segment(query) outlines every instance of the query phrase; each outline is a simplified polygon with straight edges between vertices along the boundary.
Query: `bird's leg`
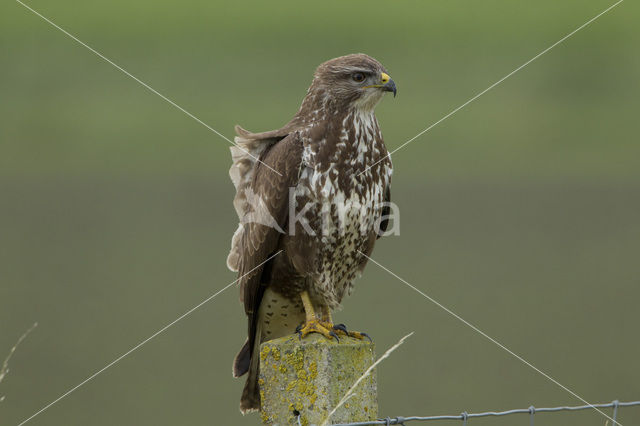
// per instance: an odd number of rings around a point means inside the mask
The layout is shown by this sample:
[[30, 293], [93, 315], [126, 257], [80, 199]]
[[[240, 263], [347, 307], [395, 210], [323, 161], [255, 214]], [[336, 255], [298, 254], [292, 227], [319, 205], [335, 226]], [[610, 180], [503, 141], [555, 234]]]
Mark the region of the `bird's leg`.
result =
[[296, 331], [301, 339], [311, 333], [318, 333], [330, 339], [335, 338], [338, 342], [339, 340], [338, 336], [331, 326], [327, 328], [324, 323], [317, 318], [316, 312], [307, 291], [303, 291], [300, 296], [302, 300], [306, 317], [305, 323], [300, 325], [296, 330]]
[[334, 324], [332, 318], [330, 308], [326, 305], [322, 305], [322, 325], [326, 328], [334, 330], [338, 335], [344, 335], [363, 340], [365, 337], [371, 341], [373, 341], [368, 334], [359, 332], [352, 331], [348, 331], [344, 324]]
[[321, 308], [322, 314], [322, 320], [324, 324], [333, 327], [333, 322], [330, 309], [327, 305], [323, 305]]

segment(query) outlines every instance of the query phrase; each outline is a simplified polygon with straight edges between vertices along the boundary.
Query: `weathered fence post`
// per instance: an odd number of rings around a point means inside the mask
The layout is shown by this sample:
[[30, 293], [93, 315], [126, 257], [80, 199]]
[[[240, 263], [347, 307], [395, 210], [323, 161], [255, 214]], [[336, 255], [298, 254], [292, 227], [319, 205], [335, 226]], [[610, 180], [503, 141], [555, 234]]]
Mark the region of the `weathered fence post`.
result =
[[[340, 342], [329, 340], [319, 334], [312, 334], [300, 340], [296, 335], [265, 342], [261, 345], [260, 360], [260, 376], [259, 380], [262, 405], [261, 417], [264, 424], [273, 425], [298, 425], [298, 414], [302, 426], [321, 425], [331, 411], [345, 395], [353, 384], [375, 362], [374, 345], [367, 340], [359, 340], [348, 337], [340, 337]], [[360, 383], [352, 396], [331, 417], [329, 424], [372, 420], [377, 418], [377, 388], [375, 370], [371, 375]]]

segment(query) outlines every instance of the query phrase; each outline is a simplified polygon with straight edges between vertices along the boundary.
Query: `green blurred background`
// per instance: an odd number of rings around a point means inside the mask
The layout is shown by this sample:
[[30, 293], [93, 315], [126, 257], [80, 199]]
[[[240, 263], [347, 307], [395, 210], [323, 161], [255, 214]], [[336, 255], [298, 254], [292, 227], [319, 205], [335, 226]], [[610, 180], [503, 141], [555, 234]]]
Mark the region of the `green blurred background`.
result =
[[[393, 199], [401, 207], [401, 235], [380, 240], [374, 258], [591, 402], [640, 399], [639, 287], [640, 257], [640, 146], [638, 142], [640, 95], [640, 6], [628, 0], [394, 155]], [[234, 279], [224, 264], [235, 223], [228, 143], [12, 0], [0, 5], [0, 359], [35, 320], [40, 324], [13, 356], [10, 374], [0, 386], [0, 425], [15, 425]], [[366, 52], [383, 62], [400, 88], [397, 99], [386, 97], [377, 112], [388, 145], [392, 150], [613, 3], [605, 1], [377, 1], [273, 2], [33, 0], [29, 5], [230, 138], [236, 122], [255, 132], [280, 127], [297, 109], [318, 63], [346, 53]], [[371, 263], [337, 319], [374, 336], [379, 354], [410, 330], [417, 333], [379, 368], [380, 415], [431, 415], [581, 403]], [[237, 408], [242, 382], [231, 378], [231, 360], [245, 339], [245, 320], [235, 289], [231, 288], [31, 421], [35, 425], [256, 425], [258, 416], [241, 417]], [[592, 411], [572, 414], [539, 415], [536, 425], [605, 425], [605, 418]], [[473, 420], [474, 425], [528, 425], [523, 417]], [[640, 424], [640, 407], [620, 410], [622, 425]]]

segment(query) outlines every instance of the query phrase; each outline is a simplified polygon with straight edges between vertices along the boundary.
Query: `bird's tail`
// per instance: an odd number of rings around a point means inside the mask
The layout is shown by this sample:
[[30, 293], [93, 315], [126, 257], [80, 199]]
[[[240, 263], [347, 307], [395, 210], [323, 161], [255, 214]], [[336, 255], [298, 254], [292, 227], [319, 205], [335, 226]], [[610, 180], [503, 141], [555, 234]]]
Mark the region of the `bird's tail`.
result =
[[248, 339], [234, 360], [234, 377], [238, 377], [248, 372], [245, 384], [243, 390], [240, 403], [240, 411], [244, 414], [260, 409], [260, 396], [258, 380], [259, 378], [259, 355], [260, 341], [258, 340], [261, 335], [261, 326], [259, 321], [258, 326], [256, 331], [253, 348], [250, 348]]
[[239, 352], [236, 356], [233, 363], [233, 377], [237, 378], [247, 373], [250, 367], [251, 354], [250, 349], [250, 343], [248, 338]]
[[[258, 382], [260, 371], [260, 345], [265, 341], [290, 335], [295, 332], [295, 327], [305, 321], [305, 312], [301, 300], [293, 301], [267, 287], [262, 297], [262, 301], [256, 317], [249, 316], [249, 324], [255, 319], [255, 329], [248, 330], [252, 337], [247, 340], [234, 360], [233, 367], [234, 378], [248, 373], [245, 385], [241, 396], [240, 409], [243, 414], [261, 409], [260, 391]], [[264, 304], [264, 300], [269, 300], [268, 304]]]
[[260, 410], [260, 397], [258, 380], [259, 372], [259, 359], [257, 355], [256, 357], [252, 357], [248, 375], [243, 390], [240, 402], [240, 411], [244, 414], [254, 411]]

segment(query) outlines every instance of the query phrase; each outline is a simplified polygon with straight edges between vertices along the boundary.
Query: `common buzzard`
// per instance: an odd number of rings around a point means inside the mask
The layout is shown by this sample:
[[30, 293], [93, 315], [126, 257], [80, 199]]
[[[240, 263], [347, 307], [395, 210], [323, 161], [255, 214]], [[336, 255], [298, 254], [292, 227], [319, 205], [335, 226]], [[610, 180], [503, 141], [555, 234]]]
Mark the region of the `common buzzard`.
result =
[[341, 334], [363, 339], [367, 334], [348, 331], [343, 324], [333, 325], [331, 310], [339, 306], [344, 295], [351, 292], [354, 281], [363, 271], [367, 258], [359, 253], [371, 254], [375, 241], [386, 230], [392, 165], [373, 109], [386, 91], [396, 93], [396, 87], [383, 66], [375, 59], [364, 54], [352, 54], [327, 61], [319, 66], [299, 110], [291, 120], [281, 129], [255, 134], [236, 126], [236, 147], [231, 148], [233, 160], [230, 175], [236, 189], [234, 205], [240, 220], [227, 262], [229, 268], [239, 274], [240, 298], [248, 318], [248, 339], [234, 360], [233, 373], [236, 378], [249, 372], [239, 407], [244, 412], [261, 408], [258, 385], [259, 347], [262, 342], [298, 332], [301, 338], [313, 332], [335, 339]]

